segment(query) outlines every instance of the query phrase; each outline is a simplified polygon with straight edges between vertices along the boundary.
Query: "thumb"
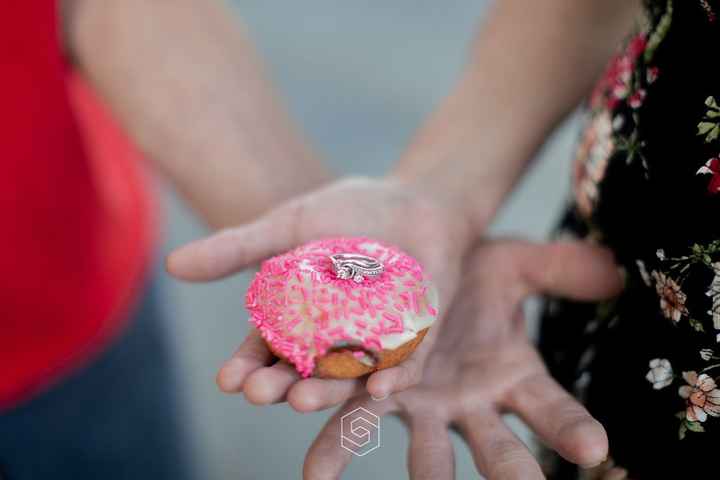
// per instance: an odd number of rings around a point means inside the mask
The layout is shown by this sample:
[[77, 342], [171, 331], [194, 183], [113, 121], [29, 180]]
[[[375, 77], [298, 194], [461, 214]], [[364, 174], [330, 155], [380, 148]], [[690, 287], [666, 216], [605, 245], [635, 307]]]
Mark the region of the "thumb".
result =
[[606, 248], [580, 241], [559, 241], [543, 244], [528, 245], [524, 254], [524, 264], [520, 270], [530, 289], [530, 293], [543, 293], [583, 301], [601, 300], [613, 297], [620, 293], [624, 284], [624, 278], [612, 252]]
[[166, 259], [166, 268], [169, 273], [179, 279], [190, 281], [205, 281], [219, 279], [240, 271], [266, 258], [293, 248], [297, 243], [296, 226], [300, 208], [291, 205], [280, 207], [254, 221], [237, 227], [224, 230], [211, 236], [188, 244], [172, 252]]

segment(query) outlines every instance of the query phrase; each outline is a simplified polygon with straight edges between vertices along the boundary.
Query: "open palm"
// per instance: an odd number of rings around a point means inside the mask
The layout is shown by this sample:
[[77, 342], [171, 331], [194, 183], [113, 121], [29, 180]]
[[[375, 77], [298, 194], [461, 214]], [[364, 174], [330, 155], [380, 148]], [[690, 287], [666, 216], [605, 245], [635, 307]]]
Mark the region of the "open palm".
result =
[[[206, 281], [223, 277], [249, 267], [272, 255], [280, 253], [307, 242], [330, 236], [368, 236], [398, 246], [417, 258], [438, 286], [441, 303], [446, 304], [454, 295], [461, 271], [460, 264], [463, 255], [471, 241], [471, 232], [466, 220], [456, 210], [397, 181], [352, 178], [336, 182], [283, 204], [254, 222], [224, 231], [184, 247], [168, 257], [168, 271], [179, 278], [195, 281]], [[263, 405], [287, 400], [298, 409], [325, 408], [336, 405], [365, 390], [377, 397], [383, 397], [417, 383], [421, 377], [424, 361], [441, 328], [438, 321], [412, 356], [401, 365], [374, 373], [366, 379], [348, 380], [301, 379], [295, 369], [283, 362], [278, 363], [254, 329], [218, 374], [218, 384], [226, 392], [242, 392], [251, 402]]]
[[588, 466], [601, 462], [607, 456], [608, 446], [605, 430], [580, 404], [552, 379], [526, 333], [522, 311], [523, 301], [530, 295], [547, 292], [583, 300], [606, 298], [616, 294], [622, 285], [611, 255], [600, 248], [578, 243], [559, 243], [540, 245], [514, 241], [487, 242], [478, 246], [468, 261], [459, 292], [428, 358], [421, 383], [382, 401], [374, 401], [367, 396], [354, 398], [341, 407], [320, 433], [307, 455], [304, 471], [307, 480], [338, 479], [352, 456], [340, 447], [339, 417], [360, 405], [378, 415], [397, 414], [409, 426], [411, 438], [408, 462], [411, 478], [441, 480], [454, 478], [454, 460], [448, 429], [456, 428], [469, 445], [479, 472], [490, 479], [544, 479], [538, 464], [524, 444], [510, 431], [501, 418], [502, 413], [516, 413], [549, 446], [571, 462]]

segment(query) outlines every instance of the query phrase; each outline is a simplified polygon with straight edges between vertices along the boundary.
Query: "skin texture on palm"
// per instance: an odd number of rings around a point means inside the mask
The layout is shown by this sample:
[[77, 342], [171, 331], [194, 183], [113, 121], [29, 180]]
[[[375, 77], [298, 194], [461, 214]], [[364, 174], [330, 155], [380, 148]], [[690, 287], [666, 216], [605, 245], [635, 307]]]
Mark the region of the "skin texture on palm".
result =
[[[233, 274], [266, 258], [310, 241], [333, 236], [366, 236], [397, 245], [418, 259], [438, 287], [441, 312], [454, 296], [460, 273], [462, 252], [467, 249], [466, 239], [471, 238], [467, 220], [449, 206], [428, 198], [399, 181], [352, 178], [342, 180], [281, 205], [252, 223], [222, 232], [184, 247], [168, 257], [168, 271], [179, 278], [194, 281], [205, 281]], [[243, 392], [250, 401], [257, 404], [270, 404], [286, 398], [296, 398], [293, 407], [303, 411], [335, 405], [366, 388], [370, 394], [380, 398], [419, 382], [424, 360], [441, 327], [441, 318], [434, 325], [410, 358], [398, 366], [374, 373], [366, 379], [336, 381], [313, 379], [301, 380], [293, 368], [282, 362], [267, 366], [273, 359], [261, 339], [254, 332], [219, 372], [218, 382], [222, 390], [229, 392]]]
[[456, 299], [428, 356], [421, 383], [380, 402], [373, 401], [366, 395], [353, 398], [337, 411], [321, 431], [307, 454], [303, 477], [314, 480], [338, 479], [353, 456], [340, 447], [339, 417], [360, 405], [379, 415], [396, 414], [408, 425], [410, 433], [408, 466], [412, 480], [428, 479], [443, 480], [454, 478], [454, 455], [447, 430], [456, 429], [469, 445], [479, 472], [488, 479], [540, 479], [544, 477], [537, 462], [527, 448], [502, 421], [502, 413], [516, 413], [545, 444], [570, 461], [585, 466], [597, 465], [607, 457], [608, 441], [604, 429], [581, 405], [552, 379], [526, 333], [522, 309], [524, 300], [533, 294], [548, 293], [583, 300], [594, 300], [612, 297], [621, 290], [622, 280], [610, 253], [601, 248], [579, 243], [557, 243], [540, 245], [516, 241], [501, 241], [479, 244], [468, 261]]
[[[353, 380], [300, 379], [294, 369], [285, 363], [277, 363], [258, 334], [253, 331], [219, 373], [218, 382], [223, 391], [243, 393], [250, 402], [263, 405], [285, 401], [300, 412], [321, 410], [346, 402], [327, 423], [308, 452], [304, 468], [305, 479], [338, 479], [352, 456], [340, 447], [338, 417], [360, 405], [379, 415], [397, 414], [409, 425], [411, 440], [407, 463], [412, 479], [453, 479], [453, 454], [447, 429], [457, 429], [470, 446], [478, 470], [488, 478], [544, 478], [532, 454], [502, 421], [502, 413], [515, 413], [526, 422], [541, 440], [568, 460], [586, 466], [597, 464], [606, 458], [609, 444], [603, 427], [549, 376], [544, 364], [526, 334], [522, 309], [524, 301], [533, 294], [548, 293], [584, 301], [614, 297], [622, 287], [622, 278], [609, 251], [582, 243], [533, 244], [519, 241], [498, 241], [478, 244], [464, 262], [462, 278], [440, 269], [434, 273], [459, 285], [451, 307], [441, 324], [431, 330], [432, 340], [423, 342], [413, 356], [400, 366], [384, 371], [388, 377]], [[169, 270], [188, 280], [204, 280], [229, 274], [286, 246], [277, 238], [263, 249], [262, 237], [283, 224], [292, 235], [286, 241], [301, 241], [312, 231], [279, 222], [283, 215], [297, 213], [314, 202], [313, 198], [303, 207], [288, 205], [240, 231], [229, 231], [189, 246], [169, 257]], [[332, 197], [337, 201], [351, 191], [388, 188], [365, 180], [344, 182], [315, 194], [324, 202]], [[378, 402], [371, 397], [380, 387], [392, 382], [391, 396]], [[342, 203], [333, 205], [346, 210], [349, 206]], [[387, 222], [376, 226], [386, 228]]]

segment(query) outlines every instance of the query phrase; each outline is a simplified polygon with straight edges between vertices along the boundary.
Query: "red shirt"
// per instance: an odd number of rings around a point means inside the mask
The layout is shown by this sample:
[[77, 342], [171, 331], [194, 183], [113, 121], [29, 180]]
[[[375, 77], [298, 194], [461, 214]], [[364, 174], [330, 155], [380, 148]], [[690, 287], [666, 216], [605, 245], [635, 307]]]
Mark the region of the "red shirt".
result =
[[151, 247], [151, 210], [137, 154], [84, 82], [70, 71], [60, 48], [57, 8], [53, 0], [12, 0], [4, 4], [0, 22], [0, 176], [0, 336], [0, 410], [30, 397], [99, 351], [121, 327], [136, 290], [141, 283]]

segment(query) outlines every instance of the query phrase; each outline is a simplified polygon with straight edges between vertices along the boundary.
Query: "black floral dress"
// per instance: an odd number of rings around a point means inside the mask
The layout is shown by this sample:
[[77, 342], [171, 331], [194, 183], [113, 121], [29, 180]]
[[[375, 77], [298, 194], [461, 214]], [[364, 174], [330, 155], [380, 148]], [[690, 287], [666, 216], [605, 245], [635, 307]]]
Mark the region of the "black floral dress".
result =
[[[550, 298], [545, 307], [539, 345], [555, 378], [581, 398], [609, 432], [611, 460], [618, 466], [617, 478], [644, 479], [683, 479], [702, 472], [704, 478], [720, 478], [720, 407], [720, 0], [655, 0], [646, 2], [647, 23], [639, 27], [610, 65], [589, 100], [587, 124], [578, 148], [573, 181], [574, 198], [557, 234], [582, 238], [610, 247], [626, 272], [626, 287], [618, 299], [598, 304], [583, 304]], [[559, 460], [553, 464], [551, 478], [576, 478], [588, 475]]]

